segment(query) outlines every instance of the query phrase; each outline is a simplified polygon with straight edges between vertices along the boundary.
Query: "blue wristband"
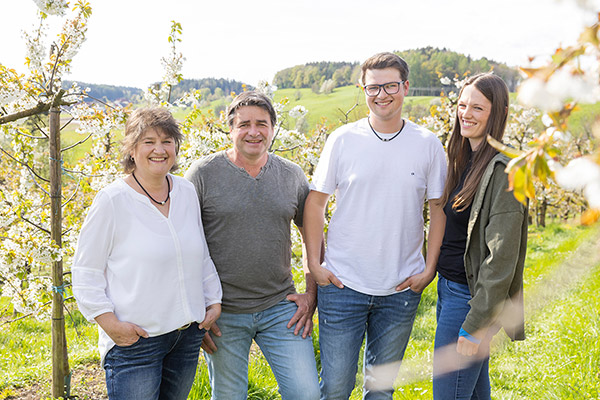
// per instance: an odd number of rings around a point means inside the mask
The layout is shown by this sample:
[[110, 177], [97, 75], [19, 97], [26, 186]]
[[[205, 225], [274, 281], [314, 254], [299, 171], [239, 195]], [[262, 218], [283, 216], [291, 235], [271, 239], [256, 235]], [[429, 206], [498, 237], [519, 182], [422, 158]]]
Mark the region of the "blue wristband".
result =
[[481, 340], [479, 340], [471, 335], [462, 328], [461, 328], [459, 332], [459, 336], [464, 337], [468, 340], [476, 344], [480, 344], [481, 342]]

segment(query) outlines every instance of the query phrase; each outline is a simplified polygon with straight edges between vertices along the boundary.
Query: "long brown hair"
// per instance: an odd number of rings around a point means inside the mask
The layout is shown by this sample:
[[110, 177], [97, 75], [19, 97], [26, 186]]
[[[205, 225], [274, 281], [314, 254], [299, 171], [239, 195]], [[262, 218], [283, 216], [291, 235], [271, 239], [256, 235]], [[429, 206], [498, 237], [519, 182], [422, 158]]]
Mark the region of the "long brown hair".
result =
[[[485, 139], [488, 135], [501, 142], [508, 118], [509, 92], [507, 86], [501, 78], [491, 73], [482, 73], [469, 78], [459, 93], [459, 99], [465, 87], [472, 85], [486, 97], [492, 105], [486, 126], [484, 139], [472, 156], [472, 166], [466, 177], [462, 188], [453, 200], [452, 208], [461, 211], [465, 210], [472, 202], [481, 179], [488, 164], [497, 152]], [[461, 127], [457, 108], [453, 130], [447, 146], [448, 160], [448, 172], [443, 194], [440, 200], [442, 206], [447, 203], [452, 192], [456, 188], [467, 165], [471, 148], [469, 140], [461, 135]]]

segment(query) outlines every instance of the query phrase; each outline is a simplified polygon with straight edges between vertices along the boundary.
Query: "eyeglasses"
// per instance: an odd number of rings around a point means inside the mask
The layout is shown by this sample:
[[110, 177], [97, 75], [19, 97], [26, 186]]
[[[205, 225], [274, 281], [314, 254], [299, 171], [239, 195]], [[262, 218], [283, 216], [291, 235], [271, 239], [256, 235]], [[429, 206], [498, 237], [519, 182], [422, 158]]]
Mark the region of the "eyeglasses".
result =
[[390, 82], [382, 84], [373, 84], [362, 86], [367, 96], [374, 97], [378, 96], [382, 88], [386, 94], [391, 95], [398, 93], [402, 84], [407, 81], [401, 81], [397, 82]]

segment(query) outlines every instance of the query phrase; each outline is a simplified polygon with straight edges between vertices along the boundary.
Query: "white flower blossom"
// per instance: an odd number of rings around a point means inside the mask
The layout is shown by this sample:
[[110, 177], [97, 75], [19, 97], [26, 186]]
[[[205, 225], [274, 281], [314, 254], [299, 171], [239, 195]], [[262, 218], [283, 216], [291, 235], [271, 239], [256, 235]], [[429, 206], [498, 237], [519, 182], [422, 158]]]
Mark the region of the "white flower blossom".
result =
[[165, 71], [163, 78], [163, 82], [169, 85], [173, 86], [178, 84], [181, 79], [181, 71], [183, 67], [183, 63], [185, 59], [181, 53], [176, 52], [175, 47], [173, 47], [172, 52], [168, 58], [161, 58], [161, 63]]
[[50, 15], [54, 15], [63, 16], [65, 15], [69, 5], [68, 1], [64, 0], [34, 0], [34, 2], [40, 10], [46, 14]]
[[574, 74], [563, 68], [556, 72], [549, 78], [547, 82], [537, 77], [533, 77], [524, 81], [519, 88], [518, 93], [518, 100], [522, 103], [529, 106], [538, 108], [547, 112], [559, 111], [562, 107], [564, 102], [568, 100], [585, 103], [594, 103], [600, 100], [600, 87], [594, 78], [586, 75]]
[[269, 98], [273, 99], [274, 92], [277, 90], [277, 86], [269, 84], [269, 82], [265, 80], [260, 80], [257, 85], [256, 90], [263, 93], [269, 97]]
[[546, 134], [556, 140], [563, 141], [561, 142], [566, 142], [570, 141], [572, 137], [569, 131], [562, 131], [558, 129], [555, 127], [550, 127], [546, 129]]
[[536, 107], [544, 111], [559, 111], [562, 107], [562, 103], [560, 99], [548, 90], [546, 83], [541, 78], [533, 77], [524, 81], [520, 86], [518, 90], [518, 101], [525, 105], [532, 107]]
[[451, 84], [453, 82], [449, 79], [451, 78], [446, 77], [442, 77], [440, 80], [441, 84], [446, 86]]
[[28, 61], [28, 69], [33, 72], [38, 71], [42, 71], [42, 67], [45, 59], [48, 53], [47, 48], [43, 39], [47, 33], [47, 24], [42, 23], [30, 33], [24, 31], [22, 35], [26, 45], [26, 58]]
[[196, 91], [191, 91], [187, 92], [180, 98], [175, 101], [174, 104], [179, 107], [188, 107], [197, 108], [201, 107], [201, 94], [199, 90], [194, 90]]
[[308, 111], [305, 107], [301, 105], [297, 105], [289, 111], [289, 116], [296, 119], [302, 117], [304, 117], [308, 112]]
[[600, 166], [591, 159], [587, 157], [579, 157], [569, 162], [567, 166], [558, 170], [556, 174], [557, 183], [564, 188], [570, 190], [582, 190], [590, 206], [594, 208], [600, 208]]

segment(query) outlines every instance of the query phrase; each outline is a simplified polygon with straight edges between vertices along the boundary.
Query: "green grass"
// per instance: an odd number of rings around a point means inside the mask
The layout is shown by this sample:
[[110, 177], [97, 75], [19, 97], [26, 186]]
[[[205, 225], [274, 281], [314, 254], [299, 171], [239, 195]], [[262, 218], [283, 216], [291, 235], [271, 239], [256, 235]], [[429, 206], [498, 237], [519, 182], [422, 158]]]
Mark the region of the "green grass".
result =
[[527, 332], [528, 340], [504, 348], [491, 362], [492, 380], [498, 398], [509, 399], [530, 399], [533, 392], [536, 399], [600, 399], [600, 314], [600, 298], [597, 294], [600, 290], [600, 263], [590, 267], [590, 278], [584, 280], [547, 305], [529, 321]]
[[[289, 101], [285, 110], [289, 110], [298, 105], [303, 105], [308, 111], [307, 120], [309, 129], [313, 129], [317, 124], [325, 121], [329, 124], [336, 126], [344, 124], [342, 123], [355, 121], [366, 116], [368, 112], [364, 99], [364, 95], [361, 88], [354, 86], [345, 86], [334, 89], [331, 94], [317, 94], [306, 88], [302, 89], [282, 89], [275, 92], [274, 100], [279, 102], [282, 98], [287, 97]], [[426, 96], [414, 97], [405, 97], [404, 109], [409, 111], [413, 109], [416, 111], [418, 105], [421, 109], [420, 111], [428, 110], [431, 100], [435, 98]], [[406, 115], [411, 116], [410, 112]]]
[[[397, 381], [397, 388], [394, 394], [394, 399], [430, 399], [432, 395], [431, 377], [433, 344], [435, 323], [436, 280], [423, 293], [411, 337]], [[529, 300], [528, 294], [539, 284], [543, 284], [541, 279], [548, 276], [561, 267], [563, 262], [574, 254], [579, 246], [597, 237], [598, 229], [571, 225], [552, 224], [544, 229], [530, 228], [527, 259], [525, 273], [525, 302]], [[521, 363], [507, 360], [509, 354], [518, 354], [522, 358], [530, 358], [531, 354], [539, 352], [535, 346], [528, 347], [526, 352], [519, 351], [522, 344], [518, 342], [512, 343], [505, 340], [503, 333], [497, 336], [498, 346], [491, 360], [491, 373], [493, 398], [506, 399], [519, 389], [529, 393], [527, 399], [545, 399], [550, 397], [538, 396], [528, 389], [527, 385], [522, 385], [519, 379], [507, 378], [504, 369], [494, 369], [497, 364], [516, 367]], [[549, 353], [539, 364], [534, 363], [528, 372], [530, 379], [535, 380], [537, 375], [536, 368], [543, 369], [547, 367], [553, 354]], [[574, 287], [571, 292], [557, 293], [568, 300], [574, 295], [584, 302], [589, 294], [579, 292]], [[600, 285], [600, 275], [598, 269], [589, 272], [590, 280]], [[358, 383], [350, 399], [355, 400], [361, 399], [360, 383]], [[535, 326], [537, 320], [527, 315], [527, 328]], [[552, 317], [554, 310], [547, 310], [545, 307], [537, 311], [536, 315], [547, 313]], [[569, 340], [578, 340], [578, 336], [586, 331], [568, 334]], [[535, 340], [528, 330], [528, 339], [524, 344]], [[598, 340], [598, 328], [590, 335]], [[570, 315], [566, 307], [563, 316], [566, 320]], [[595, 307], [597, 322], [600, 307]], [[596, 360], [600, 359], [600, 354], [596, 353]], [[596, 362], [596, 374], [600, 372]]]
[[[584, 262], [591, 257], [597, 259], [597, 248], [589, 245], [599, 238], [598, 228], [553, 224], [544, 229], [530, 228], [525, 277], [525, 304], [532, 304], [539, 289], [553, 283], [550, 295], [545, 294], [543, 304], [527, 307], [527, 341], [512, 343], [500, 337], [495, 345], [491, 363], [491, 375], [494, 399], [586, 399], [600, 397], [600, 340], [600, 297], [596, 295], [600, 289], [600, 262], [590, 265]], [[39, 383], [45, 392], [49, 392], [50, 362], [50, 322], [26, 319], [0, 326], [0, 399], [11, 394], [14, 388]], [[394, 399], [431, 399], [431, 358], [435, 325], [435, 308], [436, 294], [434, 282], [424, 291], [403, 365], [398, 378]], [[99, 362], [96, 346], [97, 330], [74, 311], [73, 320], [67, 316], [67, 334], [71, 369]], [[249, 369], [249, 399], [279, 399], [276, 382], [264, 357], [257, 351], [252, 354]], [[210, 395], [210, 387], [205, 363], [202, 359], [189, 399], [207, 399]], [[350, 399], [361, 399], [362, 372], [358, 373], [356, 387]], [[318, 360], [318, 329], [314, 334], [315, 351]], [[6, 310], [8, 302], [6, 298], [1, 298], [0, 309]], [[11, 319], [11, 315], [4, 315], [3, 320]], [[296, 270], [296, 278], [302, 274]]]
[[[366, 116], [368, 111], [364, 99], [362, 89], [353, 85], [335, 88], [330, 94], [318, 94], [307, 88], [297, 89], [293, 88], [277, 90], [274, 94], [274, 101], [279, 103], [284, 97], [288, 99], [283, 115], [283, 125], [289, 129], [294, 129], [297, 122], [286, 113], [297, 105], [303, 105], [308, 111], [305, 128], [307, 133], [316, 128], [317, 124], [325, 124], [332, 127], [336, 127], [346, 122], [351, 122]], [[409, 118], [412, 110], [419, 113], [428, 112], [430, 103], [435, 97], [422, 96], [416, 97], [405, 97], [404, 108]], [[205, 113], [211, 110], [216, 110], [217, 116], [219, 110], [224, 110], [228, 104], [224, 99], [213, 101], [201, 109]], [[177, 110], [174, 114], [176, 118], [182, 119], [185, 115], [185, 110]]]
[[[7, 388], [26, 386], [36, 381], [49, 390], [49, 379], [51, 375], [51, 348], [50, 321], [39, 321], [32, 318], [26, 318], [13, 323], [5, 324], [0, 327], [0, 346], [2, 350], [0, 354], [0, 393]], [[73, 319], [66, 317], [67, 335], [67, 340], [69, 351], [69, 361], [71, 366], [84, 365], [94, 362], [99, 362], [99, 356], [97, 350], [97, 328], [86, 322], [78, 311], [71, 312]], [[2, 321], [10, 319], [11, 315], [3, 316]], [[6, 302], [5, 297], [1, 301]]]

